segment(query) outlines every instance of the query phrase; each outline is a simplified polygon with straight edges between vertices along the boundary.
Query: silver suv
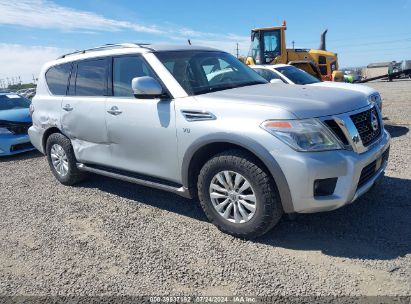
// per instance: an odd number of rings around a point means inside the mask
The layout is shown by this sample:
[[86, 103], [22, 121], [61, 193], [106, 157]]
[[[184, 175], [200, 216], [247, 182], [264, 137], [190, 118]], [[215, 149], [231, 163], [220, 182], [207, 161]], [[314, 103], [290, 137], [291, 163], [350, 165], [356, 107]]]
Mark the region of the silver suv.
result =
[[352, 202], [371, 188], [382, 175], [387, 164], [390, 136], [384, 129], [380, 111], [374, 103], [361, 93], [341, 89], [271, 84], [230, 54], [215, 49], [187, 46], [123, 44], [104, 46], [64, 55], [43, 67], [31, 109], [34, 124], [28, 131], [34, 146], [47, 156], [52, 173], [64, 186], [79, 183], [90, 172], [176, 193], [188, 198], [198, 198], [209, 220], [223, 231], [239, 237], [252, 238], [263, 234], [275, 225], [284, 213], [308, 213], [332, 210]]

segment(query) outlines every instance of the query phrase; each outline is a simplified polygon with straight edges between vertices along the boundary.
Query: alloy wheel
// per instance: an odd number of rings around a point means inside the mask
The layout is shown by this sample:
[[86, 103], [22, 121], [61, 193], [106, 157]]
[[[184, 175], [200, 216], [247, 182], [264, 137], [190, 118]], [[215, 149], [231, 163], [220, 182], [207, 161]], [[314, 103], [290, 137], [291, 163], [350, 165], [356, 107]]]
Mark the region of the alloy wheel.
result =
[[244, 223], [249, 221], [254, 215], [256, 210], [257, 202], [254, 190], [248, 180], [242, 175], [233, 171], [221, 171], [212, 178], [209, 190], [210, 198], [213, 206], [220, 216], [224, 218], [224, 219], [233, 223]]
[[53, 166], [56, 171], [60, 176], [64, 177], [68, 172], [68, 160], [67, 155], [63, 148], [58, 144], [54, 144], [51, 149], [51, 150], [50, 154]]

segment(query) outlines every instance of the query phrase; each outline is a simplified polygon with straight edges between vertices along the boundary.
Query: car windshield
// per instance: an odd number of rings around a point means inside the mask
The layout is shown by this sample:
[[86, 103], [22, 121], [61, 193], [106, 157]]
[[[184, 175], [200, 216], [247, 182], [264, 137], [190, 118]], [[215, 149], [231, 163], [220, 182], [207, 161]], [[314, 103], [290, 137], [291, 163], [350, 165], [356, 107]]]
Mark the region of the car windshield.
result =
[[0, 95], [0, 111], [3, 110], [19, 109], [24, 108], [29, 108], [30, 104], [30, 101], [16, 94], [7, 94], [3, 95]]
[[321, 82], [318, 79], [306, 72], [293, 66], [284, 66], [282, 67], [276, 67], [275, 69], [281, 73], [289, 79], [296, 84], [303, 85]]
[[169, 52], [159, 52], [155, 54], [159, 59], [189, 95], [197, 95], [239, 87], [267, 83], [267, 81], [250, 68], [231, 55], [227, 53], [216, 51], [171, 51]]

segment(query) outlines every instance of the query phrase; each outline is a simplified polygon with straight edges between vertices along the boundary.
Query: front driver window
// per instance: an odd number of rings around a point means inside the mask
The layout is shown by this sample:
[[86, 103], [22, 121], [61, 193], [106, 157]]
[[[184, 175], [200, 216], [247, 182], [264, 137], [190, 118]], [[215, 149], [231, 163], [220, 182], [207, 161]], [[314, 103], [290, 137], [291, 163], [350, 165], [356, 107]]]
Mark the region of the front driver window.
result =
[[132, 79], [136, 77], [148, 76], [156, 78], [154, 73], [142, 57], [138, 56], [125, 56], [123, 57], [119, 57], [113, 58], [113, 96], [129, 97], [133, 96], [133, 92], [131, 86]]

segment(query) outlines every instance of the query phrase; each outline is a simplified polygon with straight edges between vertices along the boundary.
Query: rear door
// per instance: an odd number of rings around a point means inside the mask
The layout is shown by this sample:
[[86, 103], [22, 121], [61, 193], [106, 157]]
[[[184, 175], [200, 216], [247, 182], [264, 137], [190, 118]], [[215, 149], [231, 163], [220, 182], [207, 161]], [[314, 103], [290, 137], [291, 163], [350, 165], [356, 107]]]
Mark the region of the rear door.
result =
[[61, 127], [60, 123], [61, 121], [62, 102], [64, 97], [67, 93], [69, 79], [72, 69], [72, 62], [54, 66], [48, 69], [48, 71], [44, 74], [49, 92], [48, 94], [42, 90], [33, 99], [32, 103], [36, 110], [33, 113], [33, 124], [38, 128]]
[[61, 123], [63, 132], [71, 139], [77, 159], [82, 162], [93, 163], [99, 164], [109, 161], [110, 153], [107, 144], [107, 133], [105, 121], [105, 104], [108, 88], [108, 58], [94, 58], [75, 62], [74, 62], [69, 84], [68, 96], [63, 97], [61, 113]]
[[149, 65], [140, 54], [115, 57], [112, 60], [112, 96], [107, 98], [106, 105], [106, 118], [108, 138], [112, 157], [111, 166], [125, 170], [176, 181], [176, 176], [180, 175], [178, 169], [177, 142], [175, 125], [174, 100], [170, 98], [138, 99], [134, 97], [131, 87], [133, 77], [150, 76], [160, 81]]

